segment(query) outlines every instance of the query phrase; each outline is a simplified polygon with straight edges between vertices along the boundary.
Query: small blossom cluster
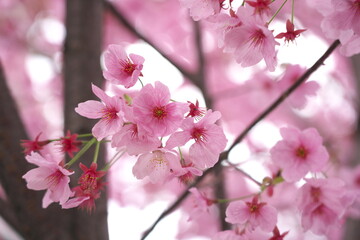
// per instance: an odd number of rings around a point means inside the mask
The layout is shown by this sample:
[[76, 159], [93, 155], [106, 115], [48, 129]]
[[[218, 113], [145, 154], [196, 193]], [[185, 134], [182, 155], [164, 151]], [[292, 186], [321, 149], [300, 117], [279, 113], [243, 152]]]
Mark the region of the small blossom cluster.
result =
[[[265, 177], [260, 187], [260, 192], [252, 194], [252, 200], [242, 200], [250, 197], [251, 195], [244, 196], [234, 199], [229, 199], [230, 203], [227, 208], [225, 221], [235, 225], [233, 229], [216, 233], [212, 239], [216, 240], [239, 239], [284, 239], [291, 230], [280, 233], [278, 226], [278, 213], [279, 209], [271, 205], [278, 204], [279, 199], [274, 197], [274, 192], [277, 184], [281, 183], [290, 185], [296, 183], [300, 185], [300, 179], [305, 183], [300, 187], [294, 187], [293, 193], [285, 192], [279, 194], [294, 194], [294, 200], [291, 204], [296, 208], [299, 215], [302, 228], [304, 232], [310, 231], [315, 234], [330, 237], [339, 229], [344, 221], [344, 217], [348, 214], [356, 203], [358, 196], [358, 192], [347, 188], [344, 181], [339, 178], [331, 177], [327, 177], [324, 173], [329, 159], [329, 155], [325, 147], [321, 136], [315, 128], [309, 128], [302, 131], [293, 127], [280, 128], [280, 132], [283, 139], [279, 141], [270, 150], [271, 159], [277, 170], [273, 177]], [[213, 203], [217, 200], [210, 200], [192, 190], [193, 195], [198, 201], [202, 201], [202, 205], [198, 203], [198, 208], [205, 210]], [[308, 173], [311, 173], [313, 177], [309, 178]]]
[[[131, 100], [129, 96], [109, 96], [101, 89], [93, 85], [94, 94], [102, 101], [88, 101], [79, 104], [75, 111], [84, 117], [100, 119], [91, 131], [98, 141], [106, 137], [111, 138], [111, 147], [126, 151], [128, 155], [139, 156], [133, 168], [133, 173], [139, 180], [147, 177], [153, 183], [159, 183], [173, 177], [189, 180], [195, 175], [201, 175], [203, 169], [212, 167], [218, 160], [219, 154], [224, 150], [227, 141], [222, 129], [215, 123], [221, 116], [219, 112], [200, 108], [198, 103], [185, 103], [177, 102], [171, 99], [169, 88], [161, 82], [155, 82], [155, 84], [146, 84]], [[110, 45], [105, 53], [105, 65], [104, 76], [110, 83], [127, 87], [133, 86], [138, 77], [143, 75], [140, 71], [144, 61], [141, 56], [133, 54], [128, 58], [123, 47], [119, 45]], [[188, 158], [184, 157], [182, 146], [191, 144], [188, 150]], [[163, 142], [164, 138], [168, 141]]]
[[[155, 82], [155, 85], [147, 84], [131, 98], [127, 95], [120, 95], [111, 96], [99, 87], [92, 85], [93, 92], [101, 101], [90, 100], [81, 103], [74, 109], [77, 113], [85, 117], [99, 120], [92, 129], [92, 134], [98, 143], [105, 138], [110, 139], [111, 146], [119, 151], [138, 157], [133, 169], [134, 176], [139, 179], [148, 178], [151, 183], [163, 183], [172, 178], [178, 178], [186, 184], [190, 182], [197, 176], [202, 175], [203, 170], [213, 167], [218, 160], [220, 153], [225, 149], [227, 140], [221, 127], [215, 123], [221, 118], [220, 112], [209, 110], [199, 107], [198, 101], [185, 103], [177, 102], [171, 99], [169, 88], [161, 82]], [[31, 170], [23, 176], [29, 189], [38, 190], [47, 190], [43, 202], [43, 207], [47, 207], [51, 202], [59, 202], [63, 208], [82, 207], [92, 210], [95, 206], [94, 200], [100, 197], [100, 192], [104, 184], [101, 180], [106, 171], [97, 171], [97, 165], [94, 161], [89, 168], [80, 163], [83, 173], [78, 180], [78, 186], [71, 190], [69, 186], [70, 179], [69, 175], [75, 173], [69, 169], [71, 164], [52, 160], [35, 152], [39, 150], [50, 141], [39, 141], [39, 136], [33, 141], [24, 141], [25, 152], [31, 154], [25, 158], [31, 163], [36, 164], [38, 168]], [[141, 76], [144, 58], [135, 54], [127, 55], [122, 45], [110, 45], [105, 53], [105, 69], [103, 73], [104, 78], [112, 84], [121, 85], [127, 88], [134, 86]], [[78, 135], [71, 135], [69, 131], [66, 137], [60, 139], [63, 149], [73, 158], [73, 152], [78, 151], [79, 142], [75, 140]], [[190, 146], [184, 149], [184, 145]]]
[[[213, 1], [193, 0], [180, 0], [181, 4], [190, 10], [190, 14], [195, 21], [204, 19], [212, 24], [218, 33], [219, 47], [223, 47], [224, 52], [233, 53], [237, 62], [243, 67], [247, 67], [252, 66], [264, 60], [269, 71], [274, 71], [277, 64], [277, 52], [275, 48], [279, 44], [274, 38], [284, 38], [286, 42], [294, 41], [305, 29], [295, 30], [293, 20], [286, 20], [286, 32], [281, 33], [274, 35], [273, 30], [269, 28], [270, 23], [279, 11], [277, 11], [272, 18], [271, 16], [274, 12], [272, 6], [274, 1], [267, 0], [245, 1], [235, 10], [233, 6], [233, 1], [229, 1], [229, 7], [225, 7], [225, 1], [211, 0]], [[282, 5], [279, 10], [283, 7]]]

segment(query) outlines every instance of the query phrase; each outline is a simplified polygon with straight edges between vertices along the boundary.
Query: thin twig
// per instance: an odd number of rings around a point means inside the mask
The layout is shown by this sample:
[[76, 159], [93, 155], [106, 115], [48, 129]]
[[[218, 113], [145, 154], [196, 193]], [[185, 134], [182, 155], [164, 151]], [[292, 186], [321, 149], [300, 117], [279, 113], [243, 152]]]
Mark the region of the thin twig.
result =
[[314, 72], [318, 69], [336, 48], [340, 45], [340, 41], [336, 39], [331, 45], [325, 53], [316, 61], [314, 65], [307, 70], [295, 83], [291, 86], [276, 100], [249, 125], [235, 140], [228, 150], [220, 154], [219, 161], [215, 164], [213, 168], [207, 169], [203, 174], [203, 175], [196, 179], [193, 184], [190, 185], [169, 208], [165, 210], [151, 226], [148, 230], [145, 231], [141, 239], [142, 240], [146, 239], [146, 238], [160, 221], [178, 207], [182, 202], [189, 194], [188, 190], [193, 187], [199, 184], [204, 178], [207, 175], [211, 172], [216, 168], [220, 166], [222, 161], [228, 158], [229, 153], [236, 145], [242, 141], [247, 134], [254, 126], [268, 115], [278, 106]]
[[237, 166], [226, 159], [226, 162], [237, 171], [244, 175], [250, 180], [256, 184], [256, 185], [261, 186], [261, 183], [255, 179], [250, 175], [243, 170], [237, 167]]

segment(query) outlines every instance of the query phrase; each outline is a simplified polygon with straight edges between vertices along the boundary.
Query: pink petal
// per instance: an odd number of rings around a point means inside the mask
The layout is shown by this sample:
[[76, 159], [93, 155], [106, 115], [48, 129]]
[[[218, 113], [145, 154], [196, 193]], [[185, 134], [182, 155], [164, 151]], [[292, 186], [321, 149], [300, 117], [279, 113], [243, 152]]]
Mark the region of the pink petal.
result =
[[81, 196], [83, 197], [78, 197], [70, 199], [66, 202], [61, 205], [63, 209], [67, 209], [77, 207], [85, 201], [91, 198], [88, 196]]
[[101, 102], [92, 100], [88, 100], [88, 101], [81, 103], [78, 104], [78, 107], [75, 108], [75, 111], [82, 116], [92, 119], [97, 119], [102, 117], [104, 113], [103, 112], [104, 107], [105, 107]]

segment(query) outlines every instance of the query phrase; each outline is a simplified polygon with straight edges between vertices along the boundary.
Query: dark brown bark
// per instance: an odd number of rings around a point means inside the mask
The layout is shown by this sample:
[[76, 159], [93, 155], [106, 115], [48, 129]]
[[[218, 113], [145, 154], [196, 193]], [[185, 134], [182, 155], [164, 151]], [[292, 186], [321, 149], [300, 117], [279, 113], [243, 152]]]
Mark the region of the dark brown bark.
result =
[[[103, 2], [99, 0], [68, 0], [66, 10], [67, 14], [66, 21], [67, 36], [65, 41], [64, 52], [64, 104], [65, 130], [70, 130], [77, 133], [90, 133], [95, 122], [81, 116], [76, 113], [74, 109], [79, 103], [91, 99], [96, 99], [91, 89], [91, 83], [101, 87], [102, 82], [102, 76], [100, 64], [102, 25]], [[107, 218], [107, 202], [106, 193], [102, 192], [101, 198], [96, 201], [96, 210], [90, 215], [85, 211], [74, 211], [71, 213], [72, 239], [81, 240], [92, 240], [99, 239], [104, 240], [108, 239]], [[89, 166], [93, 158], [92, 151], [89, 151], [79, 160]], [[75, 180], [82, 173], [79, 170], [74, 176]], [[100, 154], [99, 159], [101, 168], [101, 161], [105, 159]]]
[[[359, 165], [360, 161], [360, 108], [359, 104], [360, 84], [360, 56], [359, 54], [352, 57], [352, 63], [355, 76], [357, 80], [356, 82], [357, 86], [357, 91], [358, 97], [357, 95], [358, 113], [358, 124], [357, 129], [354, 135], [355, 137], [354, 141], [355, 143], [355, 147], [354, 156], [351, 162], [350, 163], [351, 167], [355, 167], [355, 166]], [[360, 235], [360, 219], [347, 218], [346, 224], [344, 240], [358, 240]]]
[[41, 204], [44, 191], [34, 191], [26, 189], [26, 183], [21, 177], [34, 166], [26, 162], [20, 146], [20, 139], [28, 139], [28, 138], [20, 117], [17, 111], [17, 107], [6, 84], [5, 77], [3, 70], [0, 65], [0, 101], [4, 104], [0, 104], [0, 178], [1, 184], [5, 191], [8, 200], [0, 200], [0, 214], [18, 233], [28, 240], [33, 240], [44, 239], [48, 240], [63, 239], [71, 239], [68, 231], [62, 230], [69, 228], [69, 223], [67, 220], [66, 212], [62, 211], [59, 206], [53, 204], [47, 209], [42, 209]]

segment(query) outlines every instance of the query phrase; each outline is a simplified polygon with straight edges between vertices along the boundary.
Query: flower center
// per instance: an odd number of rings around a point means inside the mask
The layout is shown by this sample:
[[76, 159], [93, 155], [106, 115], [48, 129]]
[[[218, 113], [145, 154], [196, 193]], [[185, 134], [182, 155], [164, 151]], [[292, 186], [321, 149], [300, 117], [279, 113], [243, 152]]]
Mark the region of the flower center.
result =
[[128, 74], [128, 75], [132, 75], [132, 74], [136, 68], [137, 65], [132, 63], [129, 59], [125, 59], [127, 60], [120, 60], [120, 64], [122, 68], [122, 71]]
[[64, 175], [60, 170], [56, 170], [56, 171], [47, 177], [46, 180], [49, 186], [49, 188], [56, 187], [59, 183], [61, 179]]
[[204, 129], [196, 128], [192, 131], [191, 137], [192, 135], [192, 137], [195, 141], [199, 141], [203, 142], [207, 140], [206, 138], [205, 131]]
[[319, 187], [311, 187], [310, 192], [310, 193], [312, 197], [315, 202], [319, 202], [320, 197], [321, 195], [321, 191]]
[[157, 119], [161, 120], [167, 116], [167, 112], [166, 111], [165, 106], [160, 106], [162, 107], [157, 107], [153, 108], [153, 117], [157, 118]]
[[89, 171], [85, 173], [80, 177], [79, 182], [81, 189], [85, 192], [92, 192], [92, 191], [97, 189], [98, 187], [98, 183], [96, 174], [92, 171]]
[[106, 108], [104, 109], [103, 110], [103, 114], [102, 119], [109, 121], [114, 119], [117, 118], [117, 112], [115, 108]]
[[304, 159], [306, 158], [308, 153], [306, 149], [302, 146], [300, 146], [296, 151], [296, 153], [295, 153], [297, 157]]
[[261, 29], [257, 29], [250, 37], [250, 39], [255, 46], [257, 46], [262, 45], [265, 39], [265, 35], [262, 31]]

